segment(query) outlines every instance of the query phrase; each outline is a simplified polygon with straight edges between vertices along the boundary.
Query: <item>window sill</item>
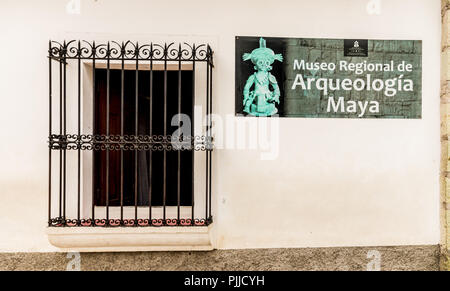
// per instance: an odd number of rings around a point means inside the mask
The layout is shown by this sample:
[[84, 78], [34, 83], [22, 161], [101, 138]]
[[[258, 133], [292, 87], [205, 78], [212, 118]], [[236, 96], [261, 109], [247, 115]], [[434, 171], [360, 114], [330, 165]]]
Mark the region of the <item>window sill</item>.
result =
[[147, 251], [206, 251], [213, 250], [210, 235], [210, 226], [200, 227], [136, 227], [100, 228], [75, 227], [71, 228], [67, 227], [62, 228], [54, 227], [47, 228], [47, 233], [49, 241], [52, 245], [59, 248], [63, 251], [96, 252], [124, 252]]

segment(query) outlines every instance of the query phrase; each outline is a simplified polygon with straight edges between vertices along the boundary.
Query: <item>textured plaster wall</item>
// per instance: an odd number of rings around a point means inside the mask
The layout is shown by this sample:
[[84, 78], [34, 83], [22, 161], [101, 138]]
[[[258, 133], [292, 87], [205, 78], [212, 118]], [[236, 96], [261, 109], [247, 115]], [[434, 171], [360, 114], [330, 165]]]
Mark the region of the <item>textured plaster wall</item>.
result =
[[[0, 252], [44, 252], [57, 250], [48, 243], [45, 233], [47, 209], [47, 149], [48, 71], [47, 48], [49, 38], [60, 40], [72, 38], [127, 40], [190, 40], [211, 42], [215, 51], [214, 92], [214, 111], [223, 116], [234, 114], [234, 44], [236, 35], [323, 38], [417, 39], [423, 41], [423, 107], [421, 120], [382, 120], [280, 119], [279, 154], [275, 160], [263, 161], [258, 150], [218, 150], [214, 152], [214, 176], [213, 180], [215, 225], [214, 244], [219, 249], [395, 245], [437, 245], [439, 241], [439, 168], [440, 155], [439, 126], [440, 9], [440, 0], [395, 0], [383, 1], [380, 15], [368, 15], [366, 8], [367, 0], [328, 0], [276, 1], [174, 1], [169, 8], [166, 2], [156, 1], [82, 0], [81, 15], [70, 15], [65, 12], [66, 1], [57, 0], [27, 1], [1, 0], [0, 5], [0, 24], [2, 67], [0, 71], [0, 130]], [[235, 127], [245, 127], [244, 120], [232, 117]]]

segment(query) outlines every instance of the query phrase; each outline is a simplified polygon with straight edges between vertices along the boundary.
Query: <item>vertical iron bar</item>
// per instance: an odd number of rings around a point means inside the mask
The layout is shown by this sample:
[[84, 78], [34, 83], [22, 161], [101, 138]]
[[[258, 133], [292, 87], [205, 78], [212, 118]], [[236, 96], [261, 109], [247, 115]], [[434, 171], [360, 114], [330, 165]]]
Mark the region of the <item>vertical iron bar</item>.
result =
[[[167, 44], [165, 44], [164, 57], [164, 115], [164, 136], [166, 139], [167, 135], [167, 55], [168, 51]], [[167, 192], [166, 185], [166, 177], [167, 173], [166, 172], [167, 165], [166, 164], [167, 153], [166, 152], [166, 148], [164, 148], [163, 155], [163, 221], [164, 225], [166, 222], [166, 194], [167, 196], [166, 190]]]
[[[210, 69], [210, 87], [209, 85], [210, 91], [209, 97], [210, 99], [210, 109], [209, 113], [210, 117], [210, 121], [209, 125], [210, 126], [209, 135], [211, 140], [212, 136], [211, 138], [212, 116], [212, 111], [213, 107], [212, 102], [212, 88], [213, 80], [212, 69], [213, 65], [212, 52], [211, 48], [209, 48], [211, 54], [210, 57], [210, 61], [208, 65]], [[212, 148], [210, 148], [209, 155], [210, 155], [209, 162], [209, 214], [208, 219], [212, 217], [211, 205], [212, 203], [212, 152]], [[212, 143], [212, 140], [208, 141]], [[209, 145], [212, 146], [212, 144]]]
[[[59, 95], [60, 93], [59, 108], [60, 113], [59, 120], [59, 132], [60, 136], [59, 140], [62, 141], [63, 127], [62, 120], [63, 122], [63, 107], [62, 109], [63, 103], [63, 95], [62, 91], [63, 89], [62, 80], [62, 76], [63, 72], [62, 67], [61, 53], [60, 52], [59, 67]], [[59, 172], [59, 218], [62, 218], [62, 170], [63, 166], [62, 159], [63, 161], [62, 152], [62, 144], [60, 144]]]
[[[109, 121], [110, 113], [110, 54], [109, 56], [110, 50], [110, 42], [108, 42], [107, 47], [107, 82], [106, 87], [107, 85], [106, 92], [107, 90], [106, 113], [106, 130], [107, 140], [109, 140], [110, 130], [110, 119]], [[106, 221], [108, 225], [109, 223], [109, 161], [110, 163], [109, 156], [109, 148], [107, 145], [106, 152]]]
[[[180, 205], [181, 199], [180, 195], [181, 171], [181, 149], [182, 148], [178, 149], [177, 168], [177, 223], [179, 223], [180, 219]], [[181, 44], [179, 44], [179, 52], [178, 59], [179, 57], [178, 68], [178, 126], [181, 126]], [[178, 141], [181, 142], [181, 140]]]
[[[137, 141], [139, 132], [138, 131], [139, 106], [138, 101], [138, 89], [139, 81], [138, 83], [139, 71], [139, 66], [138, 68], [139, 62], [139, 46], [137, 42], [136, 44], [136, 50], [135, 52], [136, 56], [135, 86], [136, 86], [135, 91], [135, 141], [136, 139]], [[135, 149], [135, 202], [135, 225], [137, 225], [138, 211], [138, 177], [138, 151], [139, 150]]]
[[[124, 65], [125, 53], [126, 51], [124, 42], [122, 42], [122, 48], [121, 53], [122, 57], [121, 64], [121, 115], [120, 121], [121, 123], [121, 139], [124, 139]], [[124, 219], [123, 215], [124, 197], [124, 167], [123, 158], [124, 160], [123, 144], [120, 148], [120, 211], [121, 223], [123, 223], [123, 219]]]
[[77, 167], [77, 219], [77, 226], [78, 224], [79, 226], [81, 217], [80, 213], [81, 203], [81, 169], [80, 171], [81, 163], [81, 147], [80, 143], [81, 139], [81, 44], [79, 40], [78, 43], [78, 53], [77, 51], [78, 57], [78, 100], [78, 141], [77, 150], [78, 154]]
[[[64, 44], [64, 51], [63, 49], [64, 54], [63, 59], [64, 77], [63, 81], [64, 91], [64, 122], [63, 120], [64, 126], [64, 136], [66, 140], [67, 134], [67, 126], [66, 128], [67, 122], [67, 79], [66, 75], [67, 69], [67, 61], [66, 56], [67, 46], [65, 41]], [[65, 226], [66, 216], [66, 186], [67, 182], [66, 177], [67, 168], [66, 155], [66, 146], [64, 146], [63, 155], [63, 167], [64, 165], [63, 174], [64, 178], [63, 179], [64, 184], [63, 191], [63, 200], [64, 198], [63, 207], [63, 212], [64, 224]]]
[[[209, 84], [210, 80], [209, 69], [209, 55], [207, 50], [207, 58], [206, 67], [207, 73], [206, 104], [206, 131], [205, 133], [206, 145], [208, 145], [208, 141], [209, 129]], [[206, 165], [205, 170], [206, 174], [205, 185], [205, 224], [208, 217], [208, 198], [209, 198], [208, 194], [209, 184], [208, 186], [209, 178], [209, 170], [208, 172], [209, 161], [208, 146], [206, 148], [205, 154], [206, 152]]]
[[95, 41], [93, 42], [92, 55], [92, 70], [93, 70], [92, 74], [93, 74], [92, 78], [93, 100], [92, 115], [93, 121], [92, 119], [93, 125], [92, 131], [93, 133], [93, 142], [92, 165], [92, 226], [95, 226], [95, 183], [94, 179], [95, 175], [95, 143], [96, 137], [95, 139], [96, 134], [95, 129], [96, 131], [96, 120], [95, 122], [96, 114], [95, 112], [96, 108], [96, 76], [95, 72], [96, 52]]
[[192, 127], [191, 130], [191, 139], [192, 137], [191, 143], [192, 167], [191, 172], [192, 178], [191, 176], [192, 181], [191, 186], [191, 224], [194, 225], [195, 223], [195, 215], [194, 211], [195, 205], [195, 184], [194, 186], [195, 178], [195, 171], [194, 173], [195, 167], [195, 72], [196, 68], [195, 63], [195, 59], [196, 51], [195, 44], [193, 44], [192, 51], [192, 102], [191, 107], [192, 105], [191, 122]]
[[[49, 141], [51, 140], [52, 130], [52, 52], [51, 39], [49, 42]], [[50, 227], [52, 224], [51, 219], [52, 221], [51, 213], [52, 213], [51, 209], [52, 197], [52, 170], [52, 153], [51, 144], [49, 144], [49, 170], [48, 179], [49, 183], [48, 188], [49, 195], [48, 200], [48, 223]]]
[[[150, 115], [149, 122], [149, 135], [152, 140], [153, 130], [153, 121], [152, 123], [153, 117], [153, 44], [151, 44], [150, 47], [150, 86], [149, 84], [150, 90], [149, 111]], [[149, 194], [148, 192], [149, 198], [149, 225], [153, 224], [152, 223], [152, 182], [153, 184], [152, 175], [152, 150], [150, 150], [149, 153]]]

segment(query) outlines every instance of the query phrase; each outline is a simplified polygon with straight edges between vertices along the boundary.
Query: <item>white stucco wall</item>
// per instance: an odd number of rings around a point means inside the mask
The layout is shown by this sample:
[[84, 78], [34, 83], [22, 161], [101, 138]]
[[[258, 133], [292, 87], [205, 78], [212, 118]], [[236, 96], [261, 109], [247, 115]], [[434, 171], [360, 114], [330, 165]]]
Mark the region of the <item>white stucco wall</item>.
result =
[[[48, 150], [46, 146], [48, 105], [47, 52], [49, 39], [61, 40], [70, 38], [101, 39], [128, 39], [207, 40], [215, 49], [214, 92], [214, 111], [221, 115], [234, 114], [234, 35], [326, 38], [423, 39], [423, 116], [422, 120], [280, 119], [279, 157], [271, 161], [263, 161], [256, 150], [218, 150], [214, 152], [215, 246], [220, 248], [298, 247], [439, 244], [439, 142], [440, 0], [382, 0], [381, 15], [367, 15], [365, 0], [225, 1], [158, 1], [82, 0], [81, 15], [70, 15], [65, 12], [66, 0], [23, 1], [1, 0], [0, 5], [0, 99], [0, 251], [54, 251], [45, 234], [47, 215], [47, 184]], [[238, 126], [242, 120], [234, 118]]]

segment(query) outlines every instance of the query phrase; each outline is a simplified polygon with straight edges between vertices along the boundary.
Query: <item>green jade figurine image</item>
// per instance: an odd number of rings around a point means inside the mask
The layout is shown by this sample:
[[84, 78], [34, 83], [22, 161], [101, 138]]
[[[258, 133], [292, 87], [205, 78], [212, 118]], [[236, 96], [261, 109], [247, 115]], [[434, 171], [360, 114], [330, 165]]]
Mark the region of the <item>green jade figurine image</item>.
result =
[[[260, 47], [254, 50], [250, 53], [243, 54], [243, 61], [251, 60], [255, 67], [256, 72], [249, 77], [245, 84], [243, 92], [244, 98], [243, 102], [244, 108], [244, 112], [254, 116], [271, 116], [277, 113], [278, 111], [275, 105], [280, 103], [280, 90], [275, 77], [268, 71], [270, 71], [275, 60], [282, 62], [283, 58], [281, 54], [275, 54], [273, 50], [266, 47], [266, 41], [261, 37], [259, 43]], [[250, 91], [250, 90], [254, 85], [254, 90]], [[272, 87], [273, 91], [271, 91], [270, 86]]]

